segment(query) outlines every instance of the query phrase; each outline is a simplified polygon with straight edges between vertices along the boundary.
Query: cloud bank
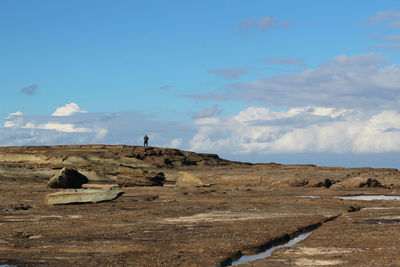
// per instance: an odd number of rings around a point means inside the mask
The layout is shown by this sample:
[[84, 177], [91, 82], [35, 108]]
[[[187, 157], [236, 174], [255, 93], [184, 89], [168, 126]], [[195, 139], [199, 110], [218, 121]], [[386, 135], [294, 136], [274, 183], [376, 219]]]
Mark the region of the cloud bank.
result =
[[197, 151], [222, 151], [233, 154], [247, 154], [256, 153], [260, 154], [283, 153], [370, 153], [396, 152], [400, 150], [400, 114], [394, 110], [386, 110], [369, 116], [353, 110], [324, 107], [315, 107], [295, 108], [284, 111], [275, 111], [265, 108], [250, 107], [235, 116], [221, 120], [215, 120], [208, 124], [203, 123], [198, 125], [198, 133], [190, 140], [191, 149]]

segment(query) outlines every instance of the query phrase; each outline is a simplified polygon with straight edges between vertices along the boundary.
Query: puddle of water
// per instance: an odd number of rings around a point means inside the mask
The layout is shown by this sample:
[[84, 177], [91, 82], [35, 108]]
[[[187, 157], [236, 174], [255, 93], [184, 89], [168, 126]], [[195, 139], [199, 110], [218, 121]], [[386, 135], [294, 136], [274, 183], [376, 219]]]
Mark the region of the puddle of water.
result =
[[266, 258], [270, 256], [271, 256], [272, 252], [276, 249], [284, 247], [289, 247], [307, 238], [312, 232], [313, 231], [306, 233], [300, 235], [295, 238], [292, 239], [288, 242], [282, 245], [276, 246], [258, 254], [252, 255], [245, 255], [241, 257], [237, 260], [232, 262], [231, 266], [237, 265], [240, 264], [247, 262]]
[[377, 195], [361, 195], [359, 196], [343, 196], [335, 197], [345, 200], [363, 200], [367, 201], [376, 200], [400, 200], [400, 196], [395, 196]]
[[400, 220], [396, 219], [392, 220], [370, 220], [363, 222], [366, 224], [377, 224], [379, 225], [384, 224], [396, 224], [400, 223]]
[[321, 198], [319, 196], [307, 195], [303, 195], [305, 196], [300, 196], [298, 197], [305, 198], [309, 198], [314, 199]]

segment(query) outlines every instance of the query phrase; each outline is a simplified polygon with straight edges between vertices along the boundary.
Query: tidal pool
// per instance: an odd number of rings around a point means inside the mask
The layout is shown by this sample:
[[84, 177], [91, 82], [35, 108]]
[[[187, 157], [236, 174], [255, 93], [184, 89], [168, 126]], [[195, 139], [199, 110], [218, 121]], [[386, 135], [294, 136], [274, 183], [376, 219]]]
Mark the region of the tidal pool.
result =
[[367, 201], [376, 200], [400, 200], [400, 196], [395, 196], [377, 195], [360, 195], [358, 196], [341, 196], [335, 197], [345, 200], [363, 200]]
[[292, 239], [286, 243], [285, 244], [276, 246], [269, 249], [263, 252], [257, 254], [251, 255], [244, 255], [237, 260], [232, 262], [231, 266], [232, 266], [255, 260], [267, 258], [267, 257], [271, 256], [272, 252], [276, 249], [283, 247], [289, 247], [307, 238], [312, 232], [312, 231], [300, 235]]

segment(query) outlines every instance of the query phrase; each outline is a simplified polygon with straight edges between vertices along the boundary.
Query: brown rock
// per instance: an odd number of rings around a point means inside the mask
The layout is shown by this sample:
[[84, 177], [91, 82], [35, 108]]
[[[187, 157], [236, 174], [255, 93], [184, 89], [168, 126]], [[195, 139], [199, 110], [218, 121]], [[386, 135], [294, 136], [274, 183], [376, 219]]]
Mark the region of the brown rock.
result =
[[118, 170], [117, 175], [116, 183], [122, 186], [128, 187], [131, 186], [162, 186], [165, 179], [165, 175], [161, 172], [157, 173], [147, 171], [141, 168], [134, 168], [126, 166], [120, 166]]
[[95, 203], [107, 201], [110, 201], [118, 197], [123, 193], [120, 187], [110, 187], [112, 188], [98, 189], [71, 189], [58, 192], [46, 195], [45, 200], [46, 204], [51, 205], [76, 204], [74, 203]]
[[181, 172], [178, 172], [178, 176], [176, 180], [176, 185], [179, 186], [203, 186], [205, 185], [198, 176], [195, 175], [188, 172], [183, 171], [179, 171]]

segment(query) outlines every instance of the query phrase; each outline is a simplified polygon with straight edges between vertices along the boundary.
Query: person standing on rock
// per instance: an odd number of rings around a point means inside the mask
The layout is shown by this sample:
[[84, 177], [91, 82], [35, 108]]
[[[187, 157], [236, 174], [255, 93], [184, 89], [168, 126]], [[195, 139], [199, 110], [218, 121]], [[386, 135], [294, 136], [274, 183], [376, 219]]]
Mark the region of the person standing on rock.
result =
[[144, 137], [144, 146], [148, 146], [148, 142], [149, 138], [146, 134]]

